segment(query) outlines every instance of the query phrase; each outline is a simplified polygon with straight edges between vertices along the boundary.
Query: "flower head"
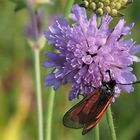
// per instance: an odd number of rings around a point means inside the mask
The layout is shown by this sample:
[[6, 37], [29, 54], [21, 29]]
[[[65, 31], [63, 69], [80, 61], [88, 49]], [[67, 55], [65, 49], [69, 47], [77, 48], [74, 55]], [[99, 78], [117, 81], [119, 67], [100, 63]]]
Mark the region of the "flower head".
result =
[[[49, 44], [53, 45], [53, 48], [57, 50], [56, 52], [46, 52], [47, 60], [43, 63], [45, 67], [54, 67], [52, 72], [46, 76], [45, 85], [48, 86], [53, 86], [56, 91], [60, 85], [65, 84], [69, 82], [73, 85], [69, 93], [69, 99], [71, 100], [77, 97], [79, 93], [87, 95], [94, 91], [94, 89], [102, 85], [102, 74], [105, 82], [110, 80], [109, 76], [105, 71], [110, 70], [112, 78], [118, 83], [129, 83], [136, 81], [136, 77], [132, 72], [132, 68], [130, 67], [134, 62], [140, 62], [139, 58], [134, 55], [140, 51], [140, 45], [135, 45], [132, 40], [125, 40], [123, 37], [130, 34], [130, 31], [134, 24], [132, 24], [126, 27], [125, 22], [122, 18], [115, 27], [114, 29], [109, 29], [109, 24], [112, 19], [108, 14], [104, 16], [101, 23], [99, 27], [98, 27], [96, 22], [97, 18], [94, 13], [88, 20], [86, 13], [85, 8], [82, 8], [77, 5], [74, 5], [70, 17], [74, 22], [71, 26], [68, 24], [67, 20], [59, 18], [56, 19], [54, 24], [49, 27], [49, 31], [45, 31], [45, 35], [48, 40]], [[118, 96], [122, 89], [128, 92], [134, 91], [132, 85], [118, 85], [116, 87], [114, 96]]]
[[[37, 12], [36, 11], [34, 15], [34, 19], [36, 22], [36, 30], [38, 31], [34, 31], [35, 29], [34, 30], [35, 27], [33, 27], [32, 23], [28, 23], [25, 27], [25, 31], [24, 31], [26, 36], [29, 38], [33, 39], [33, 41], [36, 37], [35, 38], [36, 34], [38, 38], [42, 35], [42, 22], [41, 11]], [[38, 33], [35, 33], [36, 32]]]

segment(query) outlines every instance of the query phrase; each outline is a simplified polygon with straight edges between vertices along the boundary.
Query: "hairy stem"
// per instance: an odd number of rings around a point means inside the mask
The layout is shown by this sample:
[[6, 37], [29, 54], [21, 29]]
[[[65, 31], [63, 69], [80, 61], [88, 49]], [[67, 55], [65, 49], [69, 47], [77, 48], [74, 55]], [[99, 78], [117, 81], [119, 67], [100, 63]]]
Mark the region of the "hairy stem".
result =
[[112, 140], [117, 140], [114, 126], [112, 114], [111, 109], [111, 105], [109, 105], [108, 110], [107, 108], [106, 115], [108, 124], [110, 131], [110, 135], [111, 133]]
[[99, 124], [97, 124], [95, 128], [94, 139], [95, 140], [99, 140], [100, 139], [99, 134]]
[[53, 108], [55, 96], [55, 92], [53, 88], [51, 88], [49, 94], [48, 92], [49, 96], [48, 101], [48, 105], [47, 110], [48, 108], [47, 112], [46, 121], [46, 140], [51, 140], [52, 125], [52, 120], [53, 112]]

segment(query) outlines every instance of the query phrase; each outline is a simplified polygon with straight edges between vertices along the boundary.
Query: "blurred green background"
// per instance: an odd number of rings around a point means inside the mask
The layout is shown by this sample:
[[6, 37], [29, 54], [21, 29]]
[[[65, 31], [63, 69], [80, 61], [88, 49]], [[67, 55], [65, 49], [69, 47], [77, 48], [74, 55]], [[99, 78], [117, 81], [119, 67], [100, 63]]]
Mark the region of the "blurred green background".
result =
[[[26, 38], [30, 38], [25, 35], [25, 28], [30, 22], [30, 18], [27, 9], [23, 9], [18, 12], [14, 12], [15, 4], [10, 1], [6, 0], [0, 0], [0, 140], [37, 140], [37, 112], [36, 105], [35, 82], [34, 63], [34, 55], [32, 50], [29, 45]], [[121, 95], [112, 105], [113, 116], [118, 140], [140, 140], [140, 85], [135, 85], [135, 92], [131, 94], [123, 93]], [[93, 140], [94, 129], [86, 135], [84, 136], [81, 135], [81, 130], [77, 130], [65, 128], [62, 123], [62, 118], [64, 114], [72, 105], [78, 101], [69, 102], [67, 98], [69, 86], [65, 86], [60, 88], [56, 93], [54, 105], [53, 115], [52, 130], [52, 140]], [[139, 12], [140, 8], [140, 0], [134, 0], [133, 4], [123, 11], [125, 14], [125, 19], [128, 23], [135, 22], [135, 25], [132, 31], [131, 37], [135, 40], [137, 44], [140, 44], [140, 16]], [[46, 29], [48, 24], [52, 22], [54, 17], [59, 15], [63, 15], [63, 10], [65, 6], [66, 0], [55, 0], [53, 5], [47, 5], [41, 6], [43, 28], [41, 29]], [[49, 97], [49, 91], [44, 87], [44, 83], [45, 75], [47, 72], [45, 68], [41, 68], [42, 76], [43, 101], [44, 121], [44, 129], [47, 109], [47, 101]], [[100, 136], [101, 140], [111, 140], [108, 127], [106, 120], [105, 114], [100, 123]], [[140, 64], [136, 64], [134, 67], [134, 72], [140, 80]], [[45, 60], [44, 52], [48, 49], [47, 43], [45, 47], [41, 52], [41, 63]]]

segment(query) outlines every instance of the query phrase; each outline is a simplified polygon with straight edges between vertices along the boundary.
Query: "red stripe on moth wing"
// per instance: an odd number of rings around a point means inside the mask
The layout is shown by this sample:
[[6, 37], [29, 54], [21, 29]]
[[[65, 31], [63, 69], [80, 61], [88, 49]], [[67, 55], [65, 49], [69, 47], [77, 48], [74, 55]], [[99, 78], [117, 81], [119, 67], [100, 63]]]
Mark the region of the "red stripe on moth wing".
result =
[[104, 107], [103, 109], [96, 118], [97, 119], [101, 118], [107, 108], [112, 101], [112, 96]]

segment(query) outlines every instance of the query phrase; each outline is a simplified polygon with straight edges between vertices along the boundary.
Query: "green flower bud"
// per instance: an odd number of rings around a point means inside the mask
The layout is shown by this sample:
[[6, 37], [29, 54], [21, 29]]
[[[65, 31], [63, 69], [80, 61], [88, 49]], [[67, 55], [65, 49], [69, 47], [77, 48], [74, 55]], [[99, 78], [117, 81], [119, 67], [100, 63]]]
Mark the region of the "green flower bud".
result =
[[104, 6], [105, 5], [101, 2], [98, 3], [98, 8], [103, 8]]
[[111, 8], [115, 8], [116, 4], [115, 2], [111, 2], [110, 5]]
[[126, 5], [128, 1], [129, 0], [120, 0], [122, 6]]
[[105, 9], [105, 13], [109, 13], [108, 14], [111, 12], [111, 8], [108, 6], [106, 6]]
[[86, 9], [90, 9], [91, 10], [100, 16], [101, 16], [106, 13], [107, 13], [112, 16], [119, 16], [119, 17], [123, 15], [119, 10], [121, 10], [125, 8], [126, 8], [127, 5], [133, 2], [131, 1], [133, 0], [84, 0], [81, 5], [82, 6], [86, 8]]
[[79, 5], [82, 7], [88, 8], [89, 6], [89, 2], [86, 0], [85, 0]]
[[115, 9], [116, 8], [118, 11], [121, 7], [121, 3], [117, 2], [116, 3]]
[[96, 11], [97, 14], [101, 16], [105, 13], [104, 12], [102, 8], [98, 8]]
[[95, 2], [91, 2], [89, 5], [89, 8], [93, 10], [93, 11], [96, 10], [96, 6], [97, 7]]
[[110, 12], [111, 16], [117, 16], [118, 12], [116, 9], [111, 9], [111, 14]]
[[108, 0], [104, 1], [104, 2], [106, 6], [110, 5], [110, 0]]

